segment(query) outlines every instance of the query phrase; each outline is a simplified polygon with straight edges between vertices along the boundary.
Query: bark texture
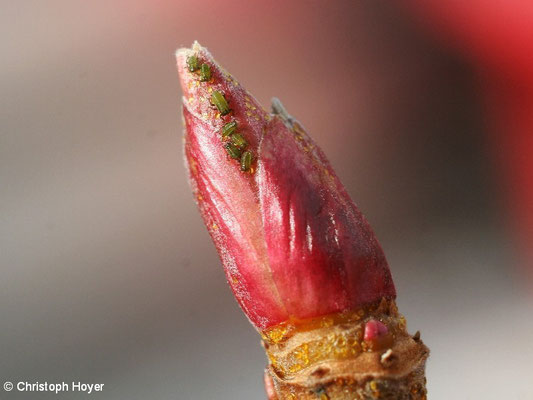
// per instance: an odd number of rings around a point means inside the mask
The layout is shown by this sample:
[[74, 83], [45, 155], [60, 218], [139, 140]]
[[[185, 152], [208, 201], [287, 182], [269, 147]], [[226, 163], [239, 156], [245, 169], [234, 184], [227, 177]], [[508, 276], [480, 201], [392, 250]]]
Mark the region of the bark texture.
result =
[[[265, 373], [265, 386], [269, 400], [346, 400], [422, 400], [427, 398], [425, 371], [425, 364], [430, 351], [421, 341], [419, 332], [412, 336], [407, 333], [405, 319], [398, 312], [393, 300], [384, 299], [379, 303], [354, 312], [327, 316], [306, 321], [300, 321], [263, 332], [263, 344], [270, 362]], [[369, 341], [364, 340], [364, 328], [366, 323], [373, 318], [382, 322], [390, 329], [387, 334], [377, 340]]]

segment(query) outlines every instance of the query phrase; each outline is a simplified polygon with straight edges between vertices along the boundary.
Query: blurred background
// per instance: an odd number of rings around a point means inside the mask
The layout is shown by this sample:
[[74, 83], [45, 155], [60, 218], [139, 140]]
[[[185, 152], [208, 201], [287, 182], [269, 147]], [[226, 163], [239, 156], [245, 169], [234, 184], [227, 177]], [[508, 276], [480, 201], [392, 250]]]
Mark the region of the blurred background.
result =
[[[399, 6], [387, 1], [148, 1], [24, 1], [1, 1], [0, 130], [0, 381], [104, 383], [104, 390], [90, 398], [115, 399], [264, 399], [262, 372], [266, 362], [259, 338], [234, 301], [214, 248], [198, 214], [187, 183], [182, 154], [181, 95], [174, 60], [174, 50], [198, 40], [266, 106], [274, 95], [301, 121], [325, 151], [348, 190], [374, 228], [387, 255], [399, 293], [398, 302], [412, 332], [419, 330], [432, 351], [427, 370], [429, 399], [532, 399], [533, 312], [531, 240], [533, 194], [532, 138], [531, 54], [524, 17], [533, 16], [519, 9], [524, 2], [471, 1], [467, 11], [456, 2], [410, 1]], [[86, 394], [8, 393], [0, 389], [0, 398], [84, 399]], [[490, 3], [515, 7], [511, 16], [489, 7]]]

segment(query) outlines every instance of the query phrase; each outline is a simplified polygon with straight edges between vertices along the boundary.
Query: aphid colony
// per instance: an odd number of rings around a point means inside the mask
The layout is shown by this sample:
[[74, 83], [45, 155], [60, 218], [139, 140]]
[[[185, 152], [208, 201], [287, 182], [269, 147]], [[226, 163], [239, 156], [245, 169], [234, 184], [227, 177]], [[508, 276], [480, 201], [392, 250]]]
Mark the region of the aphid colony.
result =
[[[237, 132], [237, 121], [233, 120], [222, 127], [221, 134], [222, 138], [225, 142], [224, 146], [229, 156], [233, 159], [240, 160], [240, 164], [241, 170], [245, 172], [250, 171], [253, 159], [253, 155], [250, 151], [246, 150], [248, 143], [242, 135]], [[187, 58], [187, 65], [190, 72], [194, 72], [199, 71], [200, 81], [205, 82], [211, 80], [212, 76], [211, 69], [209, 65], [205, 63], [200, 64], [198, 57], [195, 54]], [[232, 111], [223, 93], [219, 91], [213, 91], [211, 95], [211, 103], [216, 106], [221, 116], [225, 116]]]

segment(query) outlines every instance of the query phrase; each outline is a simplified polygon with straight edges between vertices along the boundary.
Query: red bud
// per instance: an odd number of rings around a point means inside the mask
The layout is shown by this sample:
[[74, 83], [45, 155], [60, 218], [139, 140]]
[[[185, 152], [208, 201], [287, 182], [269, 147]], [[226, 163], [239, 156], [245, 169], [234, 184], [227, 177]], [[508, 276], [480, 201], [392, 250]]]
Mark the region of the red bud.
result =
[[375, 320], [370, 320], [365, 324], [364, 337], [364, 341], [374, 341], [379, 338], [382, 337], [388, 333], [388, 329], [386, 325], [379, 321]]
[[[395, 290], [384, 254], [368, 223], [351, 200], [324, 155], [299, 124], [289, 116], [277, 100], [273, 105], [273, 113], [268, 114], [249, 93], [215, 62], [207, 50], [196, 43], [192, 49], [180, 49], [176, 56], [184, 95], [185, 153], [189, 168], [190, 181], [202, 215], [222, 260], [228, 280], [239, 303], [254, 325], [260, 330], [291, 319], [301, 319], [354, 309], [386, 297], [395, 298]], [[212, 79], [205, 81], [204, 69], [195, 69], [202, 64], [208, 64]], [[225, 131], [233, 132], [224, 137]]]

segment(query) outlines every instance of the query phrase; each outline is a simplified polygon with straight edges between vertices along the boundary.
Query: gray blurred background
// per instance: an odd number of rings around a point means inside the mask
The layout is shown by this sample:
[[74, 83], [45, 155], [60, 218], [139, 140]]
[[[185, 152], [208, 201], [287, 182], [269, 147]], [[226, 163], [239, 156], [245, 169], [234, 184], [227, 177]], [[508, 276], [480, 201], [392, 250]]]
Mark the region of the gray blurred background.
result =
[[515, 257], [499, 184], [487, 141], [476, 76], [467, 62], [432, 39], [402, 10], [385, 1], [275, 1], [260, 3], [241, 1], [1, 1], [0, 130], [0, 381], [104, 383], [104, 392], [97, 394], [8, 393], [0, 389], [0, 398], [47, 399], [264, 399], [261, 373], [266, 362], [258, 336], [239, 309], [225, 281], [222, 268], [190, 194], [182, 159], [181, 95], [174, 62], [174, 50], [197, 39], [265, 105], [277, 95], [292, 114], [301, 120], [329, 157], [348, 190], [372, 224], [386, 252], [399, 293], [398, 302], [412, 332], [419, 330], [432, 351], [427, 374], [430, 399], [533, 399], [532, 371], [533, 299]]

